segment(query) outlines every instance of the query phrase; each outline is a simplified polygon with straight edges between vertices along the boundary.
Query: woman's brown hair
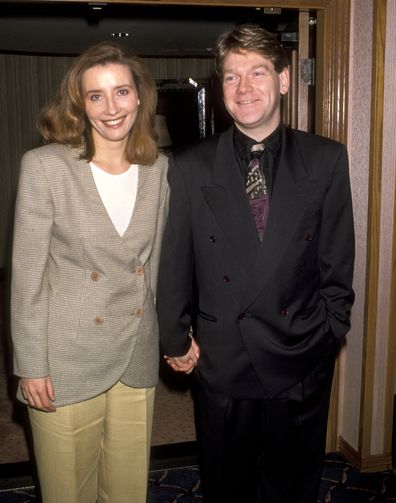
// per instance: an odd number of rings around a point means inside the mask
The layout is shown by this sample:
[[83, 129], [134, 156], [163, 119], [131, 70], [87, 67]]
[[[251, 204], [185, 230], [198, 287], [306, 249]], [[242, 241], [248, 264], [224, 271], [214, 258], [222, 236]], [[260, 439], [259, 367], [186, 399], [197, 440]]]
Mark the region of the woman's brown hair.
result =
[[91, 127], [86, 115], [85, 110], [82, 86], [82, 76], [86, 70], [98, 65], [103, 66], [112, 63], [126, 65], [130, 71], [137, 89], [140, 102], [137, 115], [126, 146], [126, 158], [131, 163], [150, 165], [156, 160], [158, 153], [154, 128], [154, 119], [157, 103], [157, 94], [155, 82], [142, 59], [133, 54], [127, 47], [111, 42], [102, 42], [87, 49], [74, 61], [67, 73], [53, 102], [44, 108], [39, 116], [38, 127], [43, 139], [46, 143], [54, 142], [82, 148], [81, 157], [89, 161], [93, 158], [95, 151]]

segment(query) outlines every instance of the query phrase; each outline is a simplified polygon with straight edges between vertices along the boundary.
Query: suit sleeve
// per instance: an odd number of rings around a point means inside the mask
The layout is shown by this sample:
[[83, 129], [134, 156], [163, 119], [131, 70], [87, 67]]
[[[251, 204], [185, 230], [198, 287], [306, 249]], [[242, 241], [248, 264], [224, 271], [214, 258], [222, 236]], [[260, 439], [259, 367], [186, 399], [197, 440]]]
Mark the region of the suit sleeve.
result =
[[187, 353], [191, 343], [188, 334], [192, 321], [194, 264], [190, 197], [182, 173], [174, 159], [170, 159], [169, 178], [170, 191], [168, 220], [164, 231], [158, 279], [157, 302], [157, 309], [159, 325], [161, 347], [164, 353], [170, 356], [181, 356]]
[[355, 250], [353, 216], [348, 164], [346, 149], [343, 145], [328, 184], [323, 206], [322, 224], [319, 248], [319, 256], [321, 280], [321, 296], [325, 300], [327, 311], [327, 324], [336, 339], [341, 341], [350, 328], [350, 312], [354, 299], [354, 293], [352, 289]]
[[39, 158], [35, 153], [29, 152], [22, 158], [21, 169], [15, 214], [12, 267], [11, 298], [11, 325], [14, 353], [14, 374], [23, 377], [37, 378], [49, 375], [47, 352], [48, 312], [48, 285], [47, 266], [53, 222], [53, 205], [50, 189]]

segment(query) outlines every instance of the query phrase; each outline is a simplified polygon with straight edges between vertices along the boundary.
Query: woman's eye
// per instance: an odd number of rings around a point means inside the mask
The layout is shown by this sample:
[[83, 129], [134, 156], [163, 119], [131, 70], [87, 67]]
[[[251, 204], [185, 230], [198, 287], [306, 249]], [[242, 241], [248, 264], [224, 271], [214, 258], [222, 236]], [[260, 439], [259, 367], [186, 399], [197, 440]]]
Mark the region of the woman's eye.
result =
[[100, 99], [100, 95], [96, 94], [92, 94], [94, 95], [91, 95], [89, 99], [92, 101], [98, 101]]
[[119, 91], [119, 95], [124, 96], [126, 96], [128, 93], [129, 92], [128, 89], [120, 89]]

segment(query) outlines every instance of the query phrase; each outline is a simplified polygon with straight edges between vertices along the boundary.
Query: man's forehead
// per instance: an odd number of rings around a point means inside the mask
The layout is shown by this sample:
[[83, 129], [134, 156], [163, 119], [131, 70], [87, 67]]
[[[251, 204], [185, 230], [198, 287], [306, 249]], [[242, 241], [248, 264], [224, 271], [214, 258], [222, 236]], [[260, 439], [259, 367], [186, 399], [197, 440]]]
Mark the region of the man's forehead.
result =
[[226, 71], [232, 69], [236, 65], [241, 64], [245, 64], [249, 65], [254, 68], [258, 67], [263, 66], [270, 69], [274, 68], [272, 61], [267, 57], [260, 53], [256, 51], [246, 50], [240, 50], [238, 51], [232, 51], [228, 54], [224, 60], [223, 70]]

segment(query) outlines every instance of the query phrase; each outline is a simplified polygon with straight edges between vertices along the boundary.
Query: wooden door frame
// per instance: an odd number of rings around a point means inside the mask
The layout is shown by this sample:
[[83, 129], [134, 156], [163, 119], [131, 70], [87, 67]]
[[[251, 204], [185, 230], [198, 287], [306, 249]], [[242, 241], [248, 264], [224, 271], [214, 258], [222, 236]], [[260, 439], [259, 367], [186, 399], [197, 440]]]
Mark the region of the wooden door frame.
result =
[[[316, 86], [315, 129], [317, 133], [345, 143], [347, 139], [347, 119], [350, 19], [350, 0], [230, 0], [104, 0], [108, 4], [141, 4], [162, 6], [167, 5], [221, 7], [274, 7], [316, 11], [317, 15]], [[339, 372], [337, 367], [334, 380], [328, 427], [327, 450], [336, 450], [337, 446], [338, 426], [338, 410]], [[89, 3], [88, 0], [43, 0], [47, 3]], [[16, 3], [22, 2], [29, 3], [44, 3], [36, 0], [12, 0]]]

